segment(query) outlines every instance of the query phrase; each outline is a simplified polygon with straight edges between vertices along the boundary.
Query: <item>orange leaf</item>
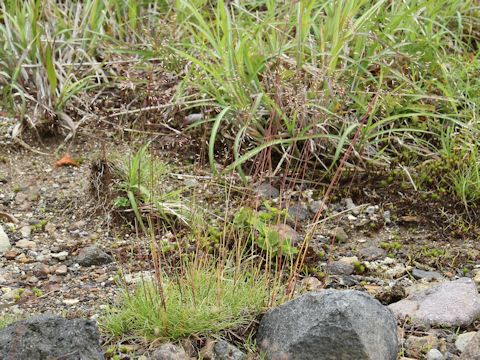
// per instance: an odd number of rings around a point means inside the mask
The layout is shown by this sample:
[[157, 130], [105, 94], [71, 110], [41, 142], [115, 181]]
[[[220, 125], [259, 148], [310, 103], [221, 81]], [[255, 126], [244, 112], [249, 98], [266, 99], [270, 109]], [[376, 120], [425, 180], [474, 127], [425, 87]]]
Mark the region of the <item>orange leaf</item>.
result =
[[57, 167], [66, 166], [78, 166], [78, 164], [69, 154], [65, 154], [62, 158], [58, 160], [55, 164]]

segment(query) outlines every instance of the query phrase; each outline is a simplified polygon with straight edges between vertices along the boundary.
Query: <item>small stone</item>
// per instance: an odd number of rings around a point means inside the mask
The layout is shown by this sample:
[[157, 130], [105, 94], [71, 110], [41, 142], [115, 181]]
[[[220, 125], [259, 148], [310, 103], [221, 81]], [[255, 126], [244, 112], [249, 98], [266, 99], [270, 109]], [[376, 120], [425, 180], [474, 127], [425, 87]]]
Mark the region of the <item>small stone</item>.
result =
[[188, 360], [187, 354], [185, 353], [184, 349], [171, 343], [167, 343], [162, 345], [156, 350], [152, 353], [150, 359], [153, 360]]
[[303, 204], [294, 204], [290, 206], [287, 209], [289, 217], [293, 222], [302, 222], [310, 218], [310, 213], [307, 207]]
[[323, 200], [316, 200], [312, 202], [309, 204], [310, 210], [313, 214], [317, 214], [320, 209], [322, 209], [322, 213], [325, 213], [327, 210], [327, 206]]
[[385, 210], [387, 211], [384, 211], [383, 216], [384, 221], [387, 225], [391, 223], [391, 212], [389, 210]]
[[474, 269], [472, 280], [478, 285], [480, 285], [480, 270], [479, 272], [477, 268], [476, 271]]
[[480, 332], [477, 332], [475, 335], [466, 345], [460, 356], [460, 360], [469, 360], [478, 359], [478, 357], [480, 353]]
[[40, 192], [39, 194], [38, 190], [31, 190], [27, 195], [27, 199], [32, 202], [38, 201], [40, 198]]
[[16, 261], [20, 263], [24, 264], [30, 261], [24, 253], [21, 253], [21, 254], [17, 256]]
[[370, 216], [374, 214], [376, 210], [375, 206], [369, 205], [371, 206], [367, 206], [366, 210], [365, 208], [365, 213]]
[[351, 211], [353, 215], [358, 215], [360, 214], [360, 210], [355, 204], [351, 198], [346, 198], [345, 200], [346, 208]]
[[82, 266], [86, 267], [94, 265], [96, 266], [101, 265], [107, 264], [113, 261], [112, 257], [106, 253], [102, 250], [95, 246], [90, 246], [80, 250], [77, 258], [77, 262]]
[[0, 252], [6, 252], [10, 250], [11, 249], [11, 245], [9, 239], [2, 226], [0, 224]]
[[56, 230], [56, 225], [50, 222], [48, 222], [45, 226], [45, 231], [50, 235], [54, 235], [54, 234]]
[[61, 265], [55, 270], [55, 274], [59, 275], [63, 275], [62, 276], [67, 274], [68, 273], [68, 269], [66, 265]]
[[368, 261], [372, 261], [385, 258], [387, 254], [385, 250], [380, 248], [376, 246], [369, 246], [359, 250], [358, 254], [360, 258], [361, 258]]
[[463, 352], [467, 346], [470, 341], [475, 337], [476, 333], [477, 332], [468, 332], [466, 333], [460, 334], [458, 335], [456, 340], [455, 343], [456, 348], [461, 352]]
[[59, 259], [57, 260], [61, 261], [65, 261], [69, 253], [66, 251], [62, 251], [58, 253], [53, 253], [49, 255], [53, 258]]
[[81, 301], [77, 298], [72, 298], [74, 299], [63, 299], [63, 301], [62, 302], [67, 305], [74, 305], [80, 302]]
[[289, 240], [292, 245], [298, 245], [300, 241], [300, 237], [296, 230], [293, 229], [293, 228], [286, 224], [277, 224], [271, 226], [270, 229], [274, 231], [278, 232], [280, 240], [282, 241]]
[[443, 355], [439, 350], [435, 349], [430, 349], [426, 355], [426, 360], [444, 360], [444, 356]]
[[407, 267], [402, 263], [397, 262], [396, 260], [388, 257], [384, 258], [384, 259], [371, 262], [367, 261], [363, 262], [365, 266], [370, 272], [375, 273], [379, 276], [382, 276], [386, 278], [392, 279], [396, 279], [404, 275], [407, 271]]
[[359, 260], [357, 256], [351, 256], [349, 257], [341, 257], [338, 261], [342, 263], [351, 265], [353, 266], [359, 262]]
[[50, 273], [50, 269], [48, 265], [41, 263], [39, 263], [35, 265], [33, 269], [33, 274], [40, 279], [44, 279], [47, 278], [48, 274]]
[[201, 359], [214, 359], [215, 354], [214, 353], [214, 349], [215, 341], [211, 339], [207, 339], [204, 346], [200, 349], [199, 354]]
[[22, 249], [35, 250], [37, 246], [35, 242], [29, 240], [23, 239], [16, 242], [15, 246]]
[[417, 358], [422, 358], [427, 352], [433, 348], [437, 348], [439, 341], [434, 335], [430, 334], [429, 335], [420, 337], [418, 336], [409, 336], [406, 340], [404, 346], [406, 355], [410, 357]]
[[5, 252], [4, 257], [8, 260], [13, 260], [17, 257], [18, 253], [18, 252], [14, 250], [10, 250], [10, 251]]
[[376, 294], [375, 293], [375, 298], [385, 305], [388, 305], [392, 303], [397, 302], [405, 298], [406, 294], [404, 287], [403, 287], [397, 283], [398, 284], [396, 284], [392, 286], [387, 286], [378, 290]]
[[29, 276], [26, 280], [27, 283], [32, 284], [36, 284], [39, 280], [36, 276]]
[[204, 117], [205, 116], [201, 113], [193, 113], [184, 117], [184, 120], [186, 124], [190, 124], [201, 121]]
[[335, 237], [336, 241], [340, 243], [344, 243], [348, 240], [348, 236], [344, 229], [341, 227], [337, 227], [333, 229], [332, 230], [331, 232], [334, 237]]
[[278, 198], [280, 194], [279, 190], [270, 184], [266, 182], [261, 183], [261, 184], [254, 188], [254, 192], [257, 198], [258, 197], [264, 199], [273, 199]]
[[23, 238], [29, 238], [31, 234], [31, 227], [27, 225], [28, 226], [22, 226], [24, 227], [20, 228], [20, 232]]
[[187, 178], [183, 180], [185, 186], [188, 187], [194, 187], [198, 186], [199, 182], [194, 178]]
[[80, 220], [73, 223], [69, 226], [69, 230], [71, 231], [73, 230], [77, 230], [82, 228], [86, 225], [86, 221], [82, 220]]
[[301, 283], [301, 287], [305, 289], [307, 291], [312, 291], [319, 290], [322, 288], [322, 284], [320, 280], [319, 281], [316, 277], [310, 276], [303, 279], [302, 279]]
[[22, 192], [18, 192], [15, 196], [15, 202], [18, 204], [20, 204], [26, 201], [27, 201], [27, 196], [26, 194]]
[[242, 360], [246, 358], [245, 354], [234, 346], [223, 340], [220, 340], [215, 343], [213, 350], [215, 356], [214, 360]]
[[354, 267], [352, 264], [346, 263], [339, 261], [333, 261], [328, 267], [328, 272], [333, 275], [351, 275], [354, 271]]
[[435, 271], [425, 271], [420, 269], [414, 268], [412, 271], [412, 276], [416, 279], [424, 279], [428, 281], [437, 280], [442, 280], [443, 276], [439, 273]]

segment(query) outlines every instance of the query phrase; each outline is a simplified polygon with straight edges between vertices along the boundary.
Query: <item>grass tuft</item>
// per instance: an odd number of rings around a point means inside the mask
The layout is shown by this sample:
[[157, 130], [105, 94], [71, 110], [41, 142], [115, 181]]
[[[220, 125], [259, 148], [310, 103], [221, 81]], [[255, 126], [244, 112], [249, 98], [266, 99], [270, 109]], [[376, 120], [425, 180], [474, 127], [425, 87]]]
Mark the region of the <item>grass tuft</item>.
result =
[[108, 310], [102, 324], [103, 329], [108, 333], [116, 337], [125, 336], [140, 340], [169, 340], [174, 341], [184, 337], [214, 335], [226, 330], [230, 330], [249, 325], [266, 305], [268, 296], [268, 284], [265, 277], [254, 276], [250, 273], [236, 274], [229, 270], [217, 271], [212, 268], [208, 267], [203, 269], [189, 270], [182, 277], [164, 276], [162, 280], [162, 290], [152, 282], [145, 282], [137, 287], [133, 293], [125, 292], [122, 296], [119, 305]]

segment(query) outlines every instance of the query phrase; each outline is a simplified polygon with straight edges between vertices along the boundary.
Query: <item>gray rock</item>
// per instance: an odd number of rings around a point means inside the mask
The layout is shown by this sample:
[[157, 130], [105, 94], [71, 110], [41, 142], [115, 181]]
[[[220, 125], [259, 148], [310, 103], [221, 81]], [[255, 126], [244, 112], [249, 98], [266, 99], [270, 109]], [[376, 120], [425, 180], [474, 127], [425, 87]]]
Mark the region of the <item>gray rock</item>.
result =
[[480, 298], [475, 284], [470, 278], [461, 278], [454, 281], [441, 283], [419, 292], [411, 294], [407, 298], [388, 306], [399, 318], [404, 318], [409, 317], [415, 321], [428, 326], [467, 326], [477, 319], [480, 314]]
[[257, 197], [264, 199], [274, 199], [279, 197], [280, 193], [278, 189], [274, 187], [269, 183], [268, 182], [264, 182], [254, 188], [254, 192]]
[[308, 209], [305, 205], [301, 204], [294, 204], [290, 206], [289, 206], [287, 210], [290, 219], [295, 222], [302, 222], [310, 218], [310, 213]]
[[336, 228], [332, 229], [332, 234], [335, 238], [338, 243], [345, 243], [348, 239], [348, 235], [342, 227], [334, 227]]
[[340, 261], [334, 261], [328, 266], [328, 270], [329, 274], [336, 275], [351, 275], [354, 271], [354, 266], [351, 264], [346, 262]]
[[360, 249], [358, 253], [359, 257], [365, 260], [370, 261], [376, 260], [378, 259], [382, 259], [386, 257], [387, 253], [385, 250], [373, 245]]
[[475, 337], [476, 333], [477, 332], [468, 332], [466, 333], [460, 334], [458, 335], [456, 340], [455, 343], [456, 348], [461, 352], [463, 352], [467, 346], [470, 341]]
[[20, 240], [15, 243], [15, 246], [22, 249], [35, 250], [36, 250], [36, 243], [32, 241], [24, 239]]
[[442, 280], [443, 276], [439, 273], [435, 271], [425, 271], [420, 269], [414, 268], [412, 271], [412, 276], [416, 279], [424, 279], [428, 281], [435, 280]]
[[476, 360], [480, 359], [480, 332], [477, 332], [475, 336], [468, 342], [461, 354], [460, 359], [461, 360]]
[[48, 265], [42, 263], [39, 263], [35, 264], [32, 270], [33, 270], [33, 274], [39, 279], [46, 279], [48, 276], [50, 272], [50, 269]]
[[220, 340], [215, 343], [213, 350], [215, 358], [215, 360], [242, 360], [246, 358], [245, 354], [234, 346], [223, 340]]
[[391, 223], [391, 212], [388, 210], [387, 210], [383, 212], [383, 218], [386, 225], [387, 223], [387, 225]]
[[310, 210], [313, 214], [316, 214], [321, 208], [323, 209], [322, 211], [324, 214], [327, 210], [327, 206], [324, 202], [323, 200], [318, 200], [314, 201], [309, 204]]
[[376, 209], [376, 207], [371, 205], [369, 206], [367, 206], [366, 210], [365, 208], [365, 213], [368, 215], [373, 215], [375, 213]]
[[69, 253], [66, 251], [62, 251], [58, 253], [51, 253], [50, 256], [59, 260], [60, 261], [65, 261]]
[[359, 215], [360, 213], [360, 209], [356, 207], [356, 206], [351, 198], [346, 198], [345, 200], [346, 208], [351, 211], [353, 215]]
[[457, 356], [452, 353], [448, 351], [447, 351], [442, 355], [444, 355], [444, 359], [447, 360], [458, 360], [458, 356]]
[[189, 358], [182, 347], [176, 346], [171, 343], [167, 343], [162, 345], [150, 355], [150, 360], [188, 360]]
[[395, 318], [389, 309], [362, 292], [349, 290], [343, 291], [330, 289], [317, 292], [311, 292], [284, 304], [268, 312], [261, 320], [257, 335], [257, 343], [266, 354], [266, 358], [271, 360], [284, 359], [307, 360], [322, 359], [327, 360], [342, 359], [395, 360], [397, 356], [398, 344]]
[[443, 355], [439, 350], [435, 349], [430, 349], [426, 355], [426, 360], [444, 360], [444, 356]]
[[25, 225], [27, 226], [24, 226], [19, 230], [23, 238], [29, 238], [31, 234], [31, 226]]
[[80, 250], [76, 260], [80, 265], [86, 267], [94, 265], [98, 266], [99, 265], [103, 265], [112, 262], [113, 258], [102, 250], [95, 246], [90, 246]]
[[8, 235], [5, 232], [2, 226], [0, 224], [0, 252], [5, 252], [11, 249], [12, 246], [11, 246]]
[[0, 359], [31, 360], [60, 359], [65, 360], [99, 360], [104, 359], [102, 350], [100, 346], [99, 334], [95, 322], [88, 320], [81, 319], [67, 320], [61, 317], [54, 315], [40, 315], [26, 320], [13, 323], [0, 331]]

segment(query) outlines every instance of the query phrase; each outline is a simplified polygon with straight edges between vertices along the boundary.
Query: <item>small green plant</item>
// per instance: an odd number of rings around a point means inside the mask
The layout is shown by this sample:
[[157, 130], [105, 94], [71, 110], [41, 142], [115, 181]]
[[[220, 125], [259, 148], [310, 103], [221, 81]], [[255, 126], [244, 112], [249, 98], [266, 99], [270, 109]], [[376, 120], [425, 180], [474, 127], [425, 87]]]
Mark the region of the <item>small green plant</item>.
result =
[[443, 249], [432, 249], [425, 247], [423, 247], [421, 252], [424, 256], [432, 258], [437, 258], [442, 257], [447, 255], [447, 250]]
[[43, 292], [39, 289], [35, 287], [32, 290], [33, 293], [35, 297], [38, 297], [36, 298], [43, 296]]
[[131, 157], [127, 162], [123, 161], [119, 162], [117, 168], [117, 175], [120, 179], [118, 186], [119, 196], [114, 199], [113, 205], [117, 208], [130, 208], [135, 215], [138, 222], [143, 230], [146, 231], [143, 215], [144, 211], [155, 214], [169, 224], [170, 218], [173, 217], [187, 224], [189, 212], [188, 208], [183, 204], [180, 198], [180, 190], [172, 191], [164, 191], [163, 184], [168, 173], [168, 166], [161, 162], [148, 152], [148, 144], [143, 146], [136, 152]]
[[2, 329], [14, 322], [21, 320], [21, 317], [13, 315], [4, 315], [0, 316], [0, 329]]
[[292, 244], [292, 239], [285, 235], [281, 235], [277, 229], [271, 225], [288, 215], [286, 211], [276, 209], [265, 202], [266, 211], [262, 211], [258, 212], [248, 207], [242, 207], [236, 214], [233, 220], [233, 224], [247, 233], [249, 240], [258, 246], [262, 250], [273, 256], [280, 254], [291, 256], [297, 254], [299, 250]]
[[48, 220], [44, 219], [42, 220], [41, 220], [37, 223], [31, 226], [31, 232], [33, 233], [37, 232], [42, 231], [44, 230], [45, 226], [48, 222]]
[[366, 269], [365, 265], [359, 261], [357, 261], [353, 263], [355, 273], [357, 274], [361, 274], [365, 273]]
[[400, 243], [396, 241], [392, 241], [394, 242], [382, 242], [379, 244], [380, 248], [381, 248], [388, 251], [397, 251], [401, 249], [403, 245]]
[[187, 269], [182, 277], [173, 276], [169, 277], [165, 276], [161, 279], [161, 285], [145, 281], [137, 287], [133, 293], [125, 291], [118, 306], [108, 309], [100, 324], [105, 332], [117, 337], [125, 335], [141, 340], [151, 340], [158, 339], [175, 341], [182, 337], [214, 335], [224, 330], [250, 324], [266, 305], [268, 298], [268, 283], [265, 276], [252, 274], [248, 271], [244, 271], [240, 274], [226, 268], [220, 272], [210, 265], [200, 269]]
[[13, 295], [14, 300], [18, 302], [22, 297], [22, 296], [25, 292], [25, 289], [23, 288], [19, 288], [15, 290], [14, 291], [14, 297]]

